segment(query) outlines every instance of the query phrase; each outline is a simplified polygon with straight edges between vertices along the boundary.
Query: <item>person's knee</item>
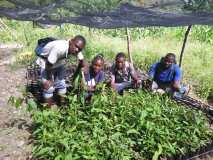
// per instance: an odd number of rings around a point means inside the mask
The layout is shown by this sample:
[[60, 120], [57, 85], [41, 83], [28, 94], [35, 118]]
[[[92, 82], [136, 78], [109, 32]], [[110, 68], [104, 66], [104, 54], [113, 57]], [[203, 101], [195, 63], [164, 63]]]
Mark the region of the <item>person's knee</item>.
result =
[[67, 91], [67, 89], [65, 88], [59, 88], [57, 92], [59, 96], [60, 95], [65, 95]]
[[157, 83], [158, 82], [153, 81], [152, 83], [151, 90], [154, 91], [158, 89], [159, 87]]
[[53, 93], [43, 93], [43, 97], [44, 99], [48, 99], [53, 97]]
[[66, 88], [67, 85], [66, 84], [64, 79], [61, 80], [57, 79], [54, 83], [54, 87], [57, 89], [61, 89]]
[[64, 79], [60, 80], [57, 80], [54, 84], [55, 88], [57, 89], [58, 95], [65, 95], [67, 91], [67, 87]]
[[124, 82], [120, 83], [115, 83], [116, 90], [119, 92], [124, 90], [125, 89], [129, 89], [127, 88], [131, 87], [132, 83], [131, 85], [131, 82]]

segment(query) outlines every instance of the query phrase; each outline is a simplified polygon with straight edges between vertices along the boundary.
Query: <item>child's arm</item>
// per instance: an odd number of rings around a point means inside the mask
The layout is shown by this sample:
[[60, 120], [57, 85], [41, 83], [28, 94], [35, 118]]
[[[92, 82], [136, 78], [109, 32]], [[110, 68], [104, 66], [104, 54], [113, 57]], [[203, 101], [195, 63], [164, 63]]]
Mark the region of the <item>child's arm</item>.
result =
[[115, 76], [112, 72], [110, 75], [111, 82], [110, 80], [110, 87], [114, 89], [116, 89], [115, 82]]
[[137, 73], [133, 73], [132, 75], [131, 73], [131, 76], [134, 81], [138, 81], [139, 80], [136, 74]]
[[149, 71], [148, 76], [149, 74], [149, 79], [152, 80], [153, 80], [156, 73], [157, 63], [156, 63], [152, 65]]
[[172, 87], [174, 90], [179, 92], [180, 90], [180, 81], [177, 80], [172, 83]]
[[180, 88], [181, 85], [180, 84], [182, 74], [180, 69], [178, 66], [176, 69], [175, 67], [175, 72], [174, 79], [172, 85], [173, 89], [176, 91], [180, 91], [181, 86]]
[[135, 82], [139, 81], [139, 79], [136, 73], [132, 63], [129, 63], [130, 76], [131, 76], [134, 81]]

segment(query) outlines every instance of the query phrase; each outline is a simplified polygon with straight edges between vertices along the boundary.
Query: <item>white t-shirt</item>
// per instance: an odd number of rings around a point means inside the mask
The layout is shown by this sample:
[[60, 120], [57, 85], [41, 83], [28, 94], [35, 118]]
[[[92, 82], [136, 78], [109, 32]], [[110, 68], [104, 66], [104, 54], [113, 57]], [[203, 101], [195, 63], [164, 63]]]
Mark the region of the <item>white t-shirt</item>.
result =
[[[65, 61], [63, 61], [67, 58], [69, 46], [69, 41], [65, 40], [56, 40], [51, 42], [50, 42], [43, 47], [41, 55], [44, 57], [46, 57], [49, 63], [53, 64], [52, 68], [55, 68], [61, 65], [64, 65], [65, 63]], [[37, 60], [37, 64], [38, 64], [42, 67], [40, 68], [45, 68], [45, 61], [42, 62], [42, 58], [41, 58]], [[83, 55], [80, 51], [77, 56], [78, 59], [81, 60], [83, 59]]]
[[61, 65], [61, 60], [66, 58], [68, 54], [69, 45], [69, 41], [63, 40], [56, 40], [51, 42], [50, 42], [43, 47], [41, 55], [44, 57], [47, 57], [48, 62], [54, 65], [57, 65], [59, 62]]

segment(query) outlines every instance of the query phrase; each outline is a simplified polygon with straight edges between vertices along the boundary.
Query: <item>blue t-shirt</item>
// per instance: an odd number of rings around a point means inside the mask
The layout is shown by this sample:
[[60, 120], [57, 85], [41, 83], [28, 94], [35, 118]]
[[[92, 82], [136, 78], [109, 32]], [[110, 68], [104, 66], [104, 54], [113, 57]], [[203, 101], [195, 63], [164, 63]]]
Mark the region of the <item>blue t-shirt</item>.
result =
[[172, 66], [165, 70], [161, 71], [159, 71], [159, 67], [160, 63], [159, 61], [158, 63], [156, 63], [152, 65], [150, 70], [149, 72], [149, 76], [152, 78], [154, 78], [154, 80], [160, 83], [170, 83], [174, 81], [180, 81], [181, 79], [181, 71], [178, 65], [174, 64]]
[[104, 74], [104, 73], [105, 72], [101, 71], [94, 76], [93, 72], [90, 66], [89, 71], [90, 72], [84, 73], [86, 82], [88, 86], [94, 86], [98, 84], [99, 83], [103, 82], [105, 77]]

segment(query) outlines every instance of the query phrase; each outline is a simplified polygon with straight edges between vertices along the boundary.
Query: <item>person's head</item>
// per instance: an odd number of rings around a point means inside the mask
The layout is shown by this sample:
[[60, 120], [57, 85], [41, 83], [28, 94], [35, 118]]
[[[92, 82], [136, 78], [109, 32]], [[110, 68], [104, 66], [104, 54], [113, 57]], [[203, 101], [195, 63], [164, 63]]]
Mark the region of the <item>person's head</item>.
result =
[[86, 40], [83, 36], [79, 35], [76, 36], [72, 39], [69, 41], [69, 54], [77, 55], [85, 46], [86, 44]]
[[104, 65], [104, 56], [101, 54], [99, 54], [95, 56], [92, 61], [92, 69], [95, 74], [96, 74], [102, 70]]
[[125, 55], [123, 52], [121, 52], [117, 54], [115, 60], [115, 64], [117, 69], [122, 69], [125, 65], [126, 56]]
[[166, 55], [163, 59], [163, 66], [166, 68], [168, 68], [172, 66], [172, 64], [176, 64], [176, 57], [174, 53], [170, 53], [166, 54]]

